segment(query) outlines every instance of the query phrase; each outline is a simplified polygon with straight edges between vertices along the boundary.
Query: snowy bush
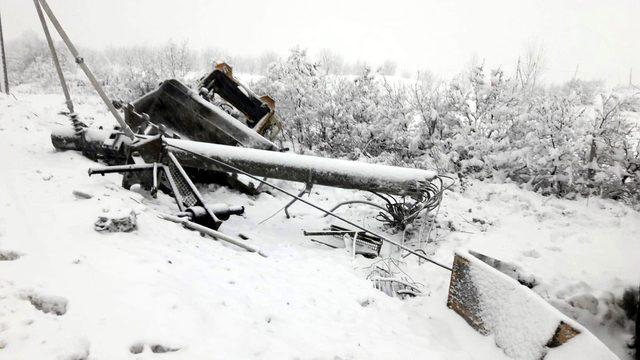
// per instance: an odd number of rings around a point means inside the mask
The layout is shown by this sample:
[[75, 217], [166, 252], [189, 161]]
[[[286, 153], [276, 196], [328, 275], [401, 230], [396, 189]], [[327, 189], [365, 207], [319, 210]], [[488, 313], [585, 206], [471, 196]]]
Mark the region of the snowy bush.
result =
[[[265, 74], [247, 83], [259, 94], [267, 94], [275, 99], [277, 110], [284, 123], [283, 141], [296, 152], [434, 169], [442, 173], [456, 174], [459, 179], [472, 178], [514, 182], [540, 193], [567, 197], [596, 195], [638, 204], [640, 199], [640, 133], [637, 128], [640, 95], [627, 89], [604, 93], [602, 84], [575, 79], [561, 86], [543, 87], [537, 79], [541, 70], [540, 56], [533, 52], [519, 62], [514, 76], [510, 77], [501, 69], [488, 70], [482, 65], [476, 65], [449, 81], [437, 81], [424, 73], [413, 80], [392, 77], [396, 70], [395, 64], [389, 61], [374, 69], [366, 63], [348, 64], [337, 54], [324, 49], [315, 60], [304, 49], [294, 48], [284, 60], [274, 53], [265, 53], [257, 57], [227, 56], [219, 49], [210, 49], [197, 53], [184, 44], [170, 42], [162, 46], [151, 47], [113, 48], [99, 52], [81, 49], [83, 55], [108, 93], [118, 100], [130, 101], [156, 88], [161, 81], [172, 77], [194, 86], [199, 77], [210, 71], [216, 60], [228, 61], [238, 71]], [[9, 44], [9, 70], [13, 84], [29, 83], [56, 92], [58, 84], [45, 41], [28, 34]], [[91, 88], [62, 44], [56, 44], [63, 68], [73, 92], [91, 92]]]
[[278, 110], [285, 122], [287, 140], [297, 152], [311, 152], [331, 156], [437, 169], [443, 173], [456, 173], [460, 176], [497, 181], [512, 181], [543, 194], [573, 197], [577, 194], [596, 195], [638, 203], [640, 164], [639, 134], [630, 114], [638, 111], [638, 95], [632, 94], [620, 95], [616, 93], [601, 96], [601, 83], [574, 80], [560, 87], [544, 88], [536, 84], [535, 73], [527, 75], [522, 71], [512, 80], [500, 68], [489, 71], [478, 65], [447, 83], [423, 77], [412, 83], [389, 78], [364, 65], [357, 76], [334, 76], [322, 66], [338, 66], [330, 54], [324, 54], [325, 64], [313, 61], [303, 49], [293, 49], [288, 58], [272, 64], [267, 75], [253, 85], [259, 93], [269, 94], [276, 100]]
[[640, 138], [638, 131], [638, 124], [628, 116], [628, 112], [638, 112], [640, 108], [640, 98], [637, 93], [628, 96], [611, 93], [598, 96], [594, 106], [594, 114], [587, 125], [585, 138], [588, 148], [585, 165], [586, 169], [586, 182], [603, 196], [607, 198], [640, 200]]

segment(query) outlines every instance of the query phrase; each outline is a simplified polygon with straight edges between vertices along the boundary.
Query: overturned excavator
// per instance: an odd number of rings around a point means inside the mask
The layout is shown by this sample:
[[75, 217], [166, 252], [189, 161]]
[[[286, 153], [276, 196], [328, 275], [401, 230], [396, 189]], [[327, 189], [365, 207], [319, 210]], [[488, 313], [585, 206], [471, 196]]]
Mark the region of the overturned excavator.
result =
[[[433, 171], [405, 168], [294, 154], [283, 151], [271, 140], [283, 127], [274, 110], [274, 103], [269, 97], [258, 97], [233, 77], [228, 64], [219, 64], [200, 81], [198, 92], [175, 80], [164, 81], [157, 89], [128, 104], [115, 103], [124, 113], [124, 123], [135, 134], [132, 140], [119, 126], [109, 130], [83, 127], [64, 128], [52, 134], [52, 142], [57, 149], [81, 151], [88, 157], [105, 163], [113, 167], [91, 170], [91, 175], [117, 171], [125, 173], [123, 184], [126, 188], [137, 182], [152, 192], [162, 189], [179, 198], [178, 205], [182, 210], [195, 205], [194, 196], [178, 181], [182, 172], [195, 182], [223, 184], [254, 195], [258, 191], [252, 182], [238, 180], [239, 170], [261, 178], [280, 179], [304, 183], [307, 189], [314, 184], [370, 191], [383, 194], [409, 197], [414, 211], [429, 197], [429, 186], [436, 177]], [[157, 174], [147, 171], [152, 165], [166, 166], [176, 182], [175, 189], [163, 170], [154, 170]], [[217, 103], [241, 113], [242, 117], [236, 118]]]
[[[52, 142], [57, 149], [81, 151], [85, 156], [110, 166], [90, 169], [88, 174], [124, 173], [123, 186], [127, 188], [137, 183], [154, 194], [159, 190], [172, 194], [178, 206], [178, 213], [194, 223], [217, 230], [225, 218], [242, 211], [238, 207], [210, 206], [205, 204], [194, 183], [216, 183], [234, 188], [249, 194], [258, 194], [262, 183], [282, 191], [265, 179], [279, 179], [303, 183], [305, 187], [299, 195], [290, 194], [294, 201], [308, 202], [300, 197], [314, 185], [319, 185], [371, 191], [387, 201], [386, 208], [366, 201], [350, 201], [380, 207], [380, 219], [391, 226], [403, 227], [439, 204], [442, 187], [436, 185], [437, 173], [430, 171], [294, 154], [282, 149], [272, 141], [282, 129], [282, 123], [275, 111], [275, 102], [267, 96], [259, 97], [233, 77], [231, 66], [221, 63], [199, 81], [197, 91], [176, 80], [166, 80], [155, 90], [130, 103], [113, 103], [114, 107], [123, 113], [123, 124], [112, 129], [90, 128], [75, 119], [75, 125], [61, 128], [51, 134]], [[397, 195], [404, 201], [395, 201]], [[332, 212], [320, 209], [335, 216]]]

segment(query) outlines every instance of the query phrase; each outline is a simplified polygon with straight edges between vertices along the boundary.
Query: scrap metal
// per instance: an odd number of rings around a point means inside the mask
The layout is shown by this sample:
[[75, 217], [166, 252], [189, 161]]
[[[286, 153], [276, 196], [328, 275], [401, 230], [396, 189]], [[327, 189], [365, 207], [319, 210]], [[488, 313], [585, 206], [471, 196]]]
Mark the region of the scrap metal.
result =
[[[270, 187], [365, 232], [445, 269], [450, 268], [387, 237], [381, 235], [322, 208], [256, 176], [301, 182], [308, 186], [315, 184], [412, 196], [425, 202], [417, 208], [423, 210], [427, 205], [424, 194], [428, 193], [429, 184], [437, 177], [436, 172], [301, 155], [279, 153], [277, 146], [258, 132], [266, 128], [259, 123], [272, 124], [279, 122], [273, 115], [274, 103], [270, 98], [259, 98], [233, 78], [230, 66], [218, 66], [199, 83], [200, 91], [196, 92], [176, 80], [167, 80], [156, 90], [129, 104], [115, 103], [110, 100], [70, 40], [45, 0], [39, 0], [34, 4], [46, 14], [94, 88], [119, 124], [114, 130], [65, 129], [52, 132], [52, 142], [56, 148], [79, 150], [92, 159], [101, 160], [111, 166], [136, 165], [127, 168], [95, 169], [91, 173], [124, 172], [123, 185], [126, 189], [137, 182], [149, 190], [165, 190], [174, 196], [180, 212], [196, 207], [200, 209], [192, 214], [205, 214], [204, 218], [196, 219], [200, 224], [216, 230], [222, 222], [205, 203], [190, 177], [205, 173], [206, 180], [231, 183], [241, 174]], [[218, 94], [244, 113], [247, 119], [244, 124], [213, 104], [211, 98]], [[158, 169], [162, 169], [164, 176], [159, 177]], [[124, 119], [117, 109], [124, 110]], [[442, 199], [438, 196], [429, 199]]]
[[359, 254], [371, 259], [379, 256], [383, 241], [378, 237], [372, 236], [362, 232], [361, 231], [351, 230], [335, 225], [331, 225], [329, 230], [315, 231], [303, 231], [304, 236], [319, 236], [323, 237], [330, 236], [339, 239], [335, 241], [318, 240], [318, 239], [311, 238], [311, 240], [333, 248], [343, 248], [346, 246], [343, 239], [345, 235], [351, 236], [355, 242], [354, 247], [355, 254]]
[[[174, 196], [178, 209], [175, 215], [159, 214], [161, 218], [265, 256], [260, 250], [217, 230], [223, 221], [244, 211], [242, 207], [223, 204], [206, 204], [191, 178], [207, 182], [217, 182], [240, 187], [240, 175], [267, 186], [351, 226], [354, 230], [334, 226], [328, 231], [309, 233], [304, 235], [353, 235], [355, 252], [359, 241], [376, 246], [372, 255], [379, 254], [382, 240], [452, 273], [447, 305], [461, 316], [475, 329], [483, 334], [514, 329], [499, 329], [483, 319], [480, 295], [491, 290], [477, 286], [472, 273], [474, 268], [481, 268], [483, 275], [493, 278], [527, 300], [535, 294], [499, 271], [514, 269], [490, 258], [461, 252], [456, 254], [453, 269], [431, 258], [421, 249], [413, 249], [334, 213], [338, 206], [327, 210], [266, 180], [272, 178], [304, 183], [307, 190], [313, 184], [370, 191], [387, 200], [386, 214], [382, 213], [384, 221], [404, 226], [421, 214], [439, 208], [444, 188], [441, 178], [431, 171], [283, 153], [272, 139], [283, 127], [275, 112], [275, 102], [269, 97], [259, 97], [233, 77], [231, 68], [225, 64], [218, 64], [213, 71], [202, 78], [196, 91], [176, 80], [166, 80], [159, 88], [128, 104], [111, 102], [79, 54], [44, 0], [34, 1], [50, 46], [52, 42], [42, 12], [47, 16], [119, 125], [113, 129], [88, 128], [75, 117], [65, 81], [58, 64], [54, 59], [66, 99], [73, 128], [66, 127], [53, 132], [51, 138], [56, 149], [80, 151], [90, 158], [111, 166], [90, 169], [89, 174], [123, 173], [123, 187], [139, 184], [155, 195], [160, 189]], [[412, 284], [393, 279], [383, 273], [377, 273], [372, 279], [378, 288], [403, 297], [419, 295], [420, 290]], [[567, 322], [559, 321], [545, 347], [556, 347], [579, 335], [581, 331]], [[216, 95], [244, 115], [244, 119], [235, 118], [217, 104]], [[526, 314], [533, 316], [539, 311], [549, 311], [550, 306], [539, 306], [539, 298]], [[412, 202], [406, 203], [388, 199], [388, 194], [413, 198]], [[532, 325], [523, 322], [525, 332], [533, 333]], [[55, 48], [51, 47], [52, 56], [56, 57]]]

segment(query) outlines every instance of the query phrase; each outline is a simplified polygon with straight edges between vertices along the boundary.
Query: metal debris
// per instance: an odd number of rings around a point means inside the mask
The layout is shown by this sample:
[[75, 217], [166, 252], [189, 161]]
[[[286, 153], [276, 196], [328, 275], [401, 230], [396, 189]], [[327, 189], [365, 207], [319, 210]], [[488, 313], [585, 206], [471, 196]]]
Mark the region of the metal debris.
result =
[[[47, 16], [119, 125], [111, 129], [85, 127], [70, 110], [71, 127], [52, 132], [52, 142], [57, 149], [82, 151], [85, 156], [114, 167], [91, 170], [90, 174], [98, 173], [123, 172], [123, 187], [139, 184], [154, 195], [159, 189], [173, 195], [178, 206], [178, 212], [183, 213], [190, 209], [193, 222], [214, 230], [223, 222], [207, 206], [194, 185], [194, 181], [227, 185], [249, 193], [257, 193], [256, 189], [237, 180], [240, 173], [351, 225], [445, 269], [449, 268], [401, 244], [321, 208], [257, 177], [278, 179], [301, 182], [310, 187], [314, 184], [371, 191], [380, 194], [391, 194], [413, 198], [410, 206], [393, 207], [390, 214], [402, 209], [400, 223], [409, 222], [441, 201], [442, 185], [432, 196], [430, 188], [438, 177], [435, 172], [430, 171], [284, 153], [271, 141], [283, 126], [275, 112], [275, 102], [267, 96], [259, 97], [233, 77], [232, 70], [227, 64], [219, 64], [213, 71], [202, 78], [196, 91], [176, 80], [171, 79], [163, 82], [159, 88], [130, 103], [113, 102], [108, 97], [70, 40], [45, 0], [35, 0], [36, 7]], [[62, 87], [66, 86], [64, 78], [60, 77]], [[228, 113], [243, 114], [235, 117]]]
[[379, 256], [383, 241], [378, 237], [374, 236], [355, 230], [351, 230], [334, 225], [331, 225], [329, 230], [317, 231], [303, 231], [304, 235], [307, 236], [323, 237], [323, 239], [319, 239], [311, 238], [312, 241], [334, 248], [346, 248], [345, 235], [351, 239], [355, 238], [355, 254], [358, 254], [368, 258], [374, 258]]
[[137, 217], [134, 211], [130, 210], [128, 213], [125, 211], [118, 212], [109, 216], [104, 215], [99, 217], [94, 226], [95, 230], [101, 232], [130, 232], [137, 229]]
[[73, 190], [72, 194], [77, 198], [80, 199], [90, 199], [94, 196], [93, 195], [87, 192], [82, 191], [78, 190]]

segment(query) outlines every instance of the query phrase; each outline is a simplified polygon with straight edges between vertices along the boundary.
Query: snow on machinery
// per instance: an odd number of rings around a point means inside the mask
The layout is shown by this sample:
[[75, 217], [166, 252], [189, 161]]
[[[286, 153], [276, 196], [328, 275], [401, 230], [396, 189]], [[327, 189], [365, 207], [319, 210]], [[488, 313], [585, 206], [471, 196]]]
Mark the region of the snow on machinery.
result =
[[[180, 213], [194, 223], [218, 230], [223, 220], [212, 208], [220, 209], [224, 214], [238, 212], [229, 207], [206, 205], [193, 182], [223, 184], [248, 193], [257, 193], [256, 187], [239, 179], [238, 174], [288, 195], [295, 201], [301, 201], [349, 224], [357, 229], [395, 245], [427, 261], [434, 262], [427, 257], [385, 236], [375, 233], [299, 197], [314, 185], [321, 185], [371, 191], [389, 201], [381, 219], [390, 226], [403, 227], [415, 220], [418, 216], [435, 208], [440, 202], [443, 188], [441, 179], [432, 171], [405, 168], [285, 153], [271, 140], [283, 127], [274, 110], [275, 102], [267, 96], [259, 97], [233, 77], [231, 67], [225, 64], [219, 64], [199, 82], [197, 91], [176, 80], [166, 80], [155, 90], [128, 104], [110, 101], [56, 19], [45, 1], [34, 0], [38, 11], [44, 10], [71, 52], [119, 124], [115, 129], [88, 128], [75, 115], [61, 70], [54, 60], [66, 96], [73, 127], [65, 127], [52, 133], [52, 142], [57, 149], [80, 151], [89, 158], [105, 163], [111, 167], [90, 169], [90, 175], [124, 172], [123, 185], [126, 189], [137, 183], [154, 194], [160, 189], [174, 196]], [[306, 188], [298, 196], [267, 182], [266, 178], [279, 179], [304, 183]], [[46, 24], [43, 20], [43, 28], [50, 41]], [[394, 200], [393, 194], [400, 196], [403, 200]], [[229, 114], [235, 112], [239, 119]]]
[[[441, 177], [432, 171], [284, 153], [273, 141], [283, 126], [275, 111], [275, 102], [269, 97], [259, 97], [233, 77], [231, 66], [219, 63], [213, 71], [202, 78], [195, 91], [177, 80], [166, 80], [155, 90], [130, 103], [114, 103], [107, 96], [67, 36], [45, 0], [34, 0], [47, 39], [66, 100], [72, 125], [52, 132], [53, 146], [61, 150], [76, 150], [109, 166], [89, 169], [89, 175], [123, 173], [123, 187], [139, 184], [154, 195], [160, 190], [173, 196], [179, 210], [174, 214], [161, 214], [160, 218], [179, 223], [188, 228], [264, 256], [262, 251], [217, 230], [225, 219], [243, 212], [243, 207], [206, 203], [193, 182], [222, 184], [255, 195], [263, 185], [292, 197], [284, 210], [296, 200], [351, 226], [304, 233], [309, 236], [352, 235], [353, 252], [373, 257], [378, 256], [381, 243], [386, 242], [406, 252], [451, 272], [448, 305], [482, 335], [495, 334], [497, 345], [513, 358], [542, 359], [549, 350], [578, 338], [594, 352], [609, 358], [608, 351], [585, 329], [561, 314], [528, 289], [530, 282], [522, 281], [517, 268], [473, 252], [457, 252], [452, 268], [430, 259], [423, 250], [411, 248], [336, 214], [334, 210], [348, 203], [361, 203], [380, 208], [379, 220], [389, 226], [401, 229], [438, 208], [445, 188]], [[76, 115], [43, 14], [43, 10], [118, 123], [113, 129], [89, 128]], [[313, 184], [369, 191], [385, 200], [385, 207], [360, 199], [338, 204], [329, 211], [301, 197]], [[395, 292], [401, 297], [416, 295], [420, 290], [380, 274], [371, 280], [380, 290]], [[269, 182], [268, 178], [305, 183], [305, 188], [297, 195]], [[340, 247], [335, 242], [321, 241], [330, 246]], [[245, 179], [261, 184], [256, 187]]]

